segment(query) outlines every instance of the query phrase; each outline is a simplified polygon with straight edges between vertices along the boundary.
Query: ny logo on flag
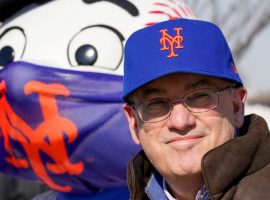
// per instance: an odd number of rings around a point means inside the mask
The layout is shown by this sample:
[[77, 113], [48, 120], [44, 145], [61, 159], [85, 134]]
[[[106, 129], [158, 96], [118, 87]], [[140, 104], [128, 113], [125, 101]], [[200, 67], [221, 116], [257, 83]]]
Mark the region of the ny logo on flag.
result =
[[182, 30], [182, 28], [174, 28], [176, 35], [174, 37], [168, 34], [168, 30], [166, 29], [159, 30], [161, 31], [162, 36], [160, 40], [161, 46], [162, 44], [161, 50], [164, 51], [169, 50], [169, 55], [167, 55], [168, 58], [177, 57], [178, 55], [179, 54], [175, 53], [175, 48], [178, 49], [182, 49], [185, 47], [182, 44], [184, 38], [180, 34]]
[[[56, 100], [56, 96], [69, 96], [69, 90], [64, 85], [56, 83], [47, 84], [37, 81], [29, 81], [24, 88], [24, 93], [27, 95], [33, 93], [37, 94], [44, 120], [35, 128], [30, 127], [26, 122], [15, 113], [7, 99], [6, 94], [6, 85], [4, 80], [0, 84], [0, 136], [2, 136], [4, 140], [4, 145], [7, 155], [5, 161], [16, 168], [27, 169], [31, 167], [37, 176], [44, 182], [53, 189], [63, 192], [71, 192], [72, 187], [68, 185], [60, 185], [53, 180], [48, 174], [48, 171], [54, 174], [64, 174], [77, 175], [81, 174], [84, 168], [83, 161], [73, 162], [70, 161], [67, 149], [66, 143], [71, 143], [76, 139], [78, 132], [76, 125], [72, 121], [65, 117], [60, 115]], [[16, 151], [12, 147], [12, 140], [20, 143], [25, 152], [25, 156]], [[49, 161], [44, 161], [41, 156], [41, 152], [51, 159]]]

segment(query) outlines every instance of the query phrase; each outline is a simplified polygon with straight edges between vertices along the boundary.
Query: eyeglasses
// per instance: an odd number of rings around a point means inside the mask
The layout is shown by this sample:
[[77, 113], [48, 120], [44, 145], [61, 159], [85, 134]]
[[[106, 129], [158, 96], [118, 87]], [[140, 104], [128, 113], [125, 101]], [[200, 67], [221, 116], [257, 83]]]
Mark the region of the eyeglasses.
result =
[[175, 104], [183, 102], [183, 105], [191, 112], [196, 113], [200, 113], [209, 111], [217, 107], [219, 100], [219, 94], [230, 88], [234, 88], [234, 86], [229, 86], [221, 90], [217, 91], [213, 89], [205, 89], [195, 90], [188, 93], [183, 96], [183, 98], [171, 101], [167, 99], [161, 98], [151, 100], [143, 102], [138, 105], [137, 106], [133, 105], [133, 109], [138, 111], [140, 119], [144, 122], [150, 123], [154, 123], [162, 121], [166, 119], [170, 116], [172, 110]]

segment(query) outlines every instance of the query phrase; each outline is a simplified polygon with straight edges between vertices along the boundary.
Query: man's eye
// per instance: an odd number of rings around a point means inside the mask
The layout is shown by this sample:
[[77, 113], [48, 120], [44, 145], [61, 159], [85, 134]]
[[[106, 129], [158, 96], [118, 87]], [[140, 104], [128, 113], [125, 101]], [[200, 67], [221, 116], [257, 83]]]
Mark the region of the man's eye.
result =
[[144, 110], [145, 110], [149, 113], [161, 113], [168, 108], [169, 104], [168, 101], [160, 99], [158, 100], [147, 102], [144, 106]]
[[201, 92], [193, 94], [192, 95], [187, 98], [189, 99], [206, 99], [210, 97], [210, 95], [208, 93], [204, 92]]
[[204, 92], [199, 92], [194, 94], [193, 94], [186, 99], [187, 104], [188, 104], [194, 107], [204, 106], [208, 104], [208, 103], [213, 101], [214, 97], [208, 93]]

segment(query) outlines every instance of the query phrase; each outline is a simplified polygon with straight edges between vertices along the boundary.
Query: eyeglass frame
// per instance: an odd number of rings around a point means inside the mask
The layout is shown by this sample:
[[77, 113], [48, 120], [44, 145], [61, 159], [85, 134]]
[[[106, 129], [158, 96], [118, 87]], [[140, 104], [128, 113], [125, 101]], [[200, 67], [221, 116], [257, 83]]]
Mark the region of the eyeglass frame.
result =
[[[228, 89], [233, 89], [237, 88], [237, 84], [233, 84], [228, 86], [227, 86], [224, 88], [214, 92], [215, 89], [211, 88], [204, 88], [191, 91], [190, 91], [183, 95], [184, 96], [180, 99], [170, 100], [163, 98], [153, 99], [145, 101], [142, 102], [137, 105], [134, 105], [134, 103], [130, 104], [133, 110], [138, 112], [138, 115], [141, 121], [142, 121], [145, 123], [157, 123], [165, 120], [169, 118], [174, 107], [176, 105], [175, 102], [184, 102], [182, 103], [187, 110], [193, 113], [202, 113], [207, 112], [214, 109], [218, 106], [219, 102], [219, 94], [223, 92]], [[216, 105], [209, 109], [199, 112], [195, 112], [189, 109], [189, 106], [186, 105], [185, 100], [185, 96], [189, 94], [197, 91], [201, 91], [202, 90], [213, 90], [213, 95], [214, 93], [217, 97], [217, 100]], [[165, 118], [157, 121], [147, 121], [142, 118], [142, 114], [139, 110], [138, 107], [143, 104], [149, 102], [157, 100], [162, 100], [160, 99], [165, 100], [169, 103], [170, 107], [169, 112], [165, 115], [163, 116], [167, 116]]]

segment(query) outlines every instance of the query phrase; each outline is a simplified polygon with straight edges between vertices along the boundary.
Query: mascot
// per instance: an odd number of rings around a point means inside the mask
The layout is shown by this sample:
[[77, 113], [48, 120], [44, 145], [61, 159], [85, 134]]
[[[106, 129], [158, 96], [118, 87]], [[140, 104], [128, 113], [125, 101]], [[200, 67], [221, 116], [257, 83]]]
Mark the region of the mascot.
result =
[[0, 172], [13, 177], [39, 181], [47, 185], [57, 194], [54, 199], [128, 199], [129, 195], [126, 186], [126, 169], [128, 161], [140, 148], [132, 142], [122, 110], [121, 92], [122, 88], [123, 62], [123, 49], [126, 40], [131, 33], [142, 27], [151, 25], [161, 21], [182, 17], [194, 18], [194, 14], [182, 0], [90, 0], [56, 0], [52, 1], [40, 0], [32, 1], [0, 0], [0, 19], [2, 23], [0, 30]]

